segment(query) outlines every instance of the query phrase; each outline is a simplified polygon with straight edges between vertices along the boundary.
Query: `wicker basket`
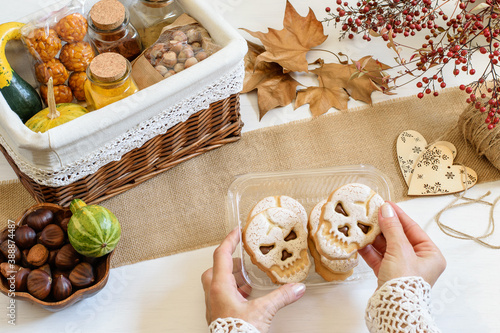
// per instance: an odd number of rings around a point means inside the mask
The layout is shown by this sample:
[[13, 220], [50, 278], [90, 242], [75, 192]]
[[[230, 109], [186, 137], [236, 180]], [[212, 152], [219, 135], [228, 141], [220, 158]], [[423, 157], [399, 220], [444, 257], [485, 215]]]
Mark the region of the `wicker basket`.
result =
[[[97, 203], [127, 190], [184, 161], [210, 150], [239, 139], [242, 125], [239, 109], [239, 95], [243, 82], [244, 73], [243, 58], [246, 52], [246, 42], [230, 25], [212, 11], [211, 7], [202, 0], [179, 0], [184, 9], [207, 29], [221, 49], [195, 66], [142, 90], [131, 96], [43, 133], [35, 133], [26, 128], [0, 95], [0, 149], [24, 186], [37, 201], [67, 206], [73, 198], [80, 198], [88, 203]], [[60, 2], [43, 10], [46, 15], [59, 8]], [[28, 17], [22, 22], [30, 22], [34, 18]], [[89, 0], [84, 3], [89, 6], [95, 0]], [[22, 59], [16, 56], [10, 59]]]
[[168, 130], [165, 134], [156, 136], [145, 143], [142, 147], [134, 149], [127, 153], [118, 161], [109, 163], [102, 167], [95, 173], [87, 176], [67, 186], [51, 187], [40, 185], [21, 172], [4, 148], [0, 144], [0, 149], [24, 186], [38, 203], [47, 202], [67, 206], [73, 198], [79, 198], [90, 204], [94, 204], [121, 193], [184, 161], [225, 144], [239, 140], [242, 124], [240, 115], [239, 94], [234, 94], [227, 98], [211, 104], [209, 108], [193, 114], [187, 121], [179, 123]]

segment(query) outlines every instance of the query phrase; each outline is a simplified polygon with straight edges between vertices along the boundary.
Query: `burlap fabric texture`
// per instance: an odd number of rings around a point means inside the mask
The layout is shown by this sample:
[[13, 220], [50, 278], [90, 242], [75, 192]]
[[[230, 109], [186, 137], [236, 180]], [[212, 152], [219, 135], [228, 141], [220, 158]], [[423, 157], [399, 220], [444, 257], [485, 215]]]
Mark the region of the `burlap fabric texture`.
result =
[[[421, 100], [414, 97], [403, 98], [344, 112], [245, 133], [239, 142], [227, 145], [182, 163], [174, 168], [120, 195], [106, 201], [101, 204], [113, 211], [121, 222], [123, 233], [112, 263], [115, 267], [195, 249], [219, 243], [228, 231], [226, 219], [226, 193], [235, 176], [251, 172], [260, 172], [329, 167], [343, 165], [367, 164], [376, 167], [388, 177], [394, 186], [394, 201], [408, 200], [407, 189], [398, 166], [395, 144], [398, 136], [402, 131], [410, 129], [418, 131], [430, 142], [437, 139], [451, 141], [457, 148], [459, 156], [454, 160], [477, 171], [479, 182], [486, 182], [500, 179], [500, 172], [483, 157], [479, 157], [466, 143], [456, 125], [459, 116], [466, 106], [463, 93], [457, 89], [445, 90], [439, 97], [427, 97]], [[19, 182], [0, 185], [0, 227], [6, 226], [8, 218], [15, 219], [28, 207], [34, 203]]]

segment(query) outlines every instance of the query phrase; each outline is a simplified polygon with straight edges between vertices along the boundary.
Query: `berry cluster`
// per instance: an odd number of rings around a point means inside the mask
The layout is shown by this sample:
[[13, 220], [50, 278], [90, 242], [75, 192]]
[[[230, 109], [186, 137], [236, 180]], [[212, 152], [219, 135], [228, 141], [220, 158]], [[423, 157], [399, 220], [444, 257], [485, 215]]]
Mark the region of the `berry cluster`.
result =
[[[341, 26], [340, 39], [346, 38], [353, 39], [355, 34], [361, 35], [364, 40], [369, 41], [374, 37], [382, 37], [397, 54], [396, 58], [402, 70], [388, 80], [396, 88], [396, 81], [403, 77], [411, 78], [404, 83], [416, 81], [416, 87], [423, 89], [417, 96], [422, 99], [425, 94], [439, 95], [437, 89], [446, 87], [443, 75], [444, 68], [451, 68], [453, 75], [482, 73], [480, 77], [466, 85], [462, 84], [459, 88], [468, 94], [467, 103], [474, 103], [476, 109], [486, 114], [485, 119], [489, 129], [493, 129], [500, 121], [500, 79], [497, 74], [500, 58], [500, 0], [487, 0], [476, 5], [476, 0], [461, 0], [457, 1], [441, 0], [370, 0], [358, 1], [354, 6], [343, 0], [336, 0], [337, 7], [333, 12], [330, 7], [325, 8], [328, 15], [324, 22], [332, 22]], [[400, 36], [406, 37], [413, 36], [420, 32], [425, 33], [425, 41], [418, 50], [405, 45], [396, 38]], [[481, 73], [474, 68], [472, 62], [473, 55], [478, 52], [490, 60]], [[404, 48], [412, 50], [413, 54], [408, 61], [401, 55]]]

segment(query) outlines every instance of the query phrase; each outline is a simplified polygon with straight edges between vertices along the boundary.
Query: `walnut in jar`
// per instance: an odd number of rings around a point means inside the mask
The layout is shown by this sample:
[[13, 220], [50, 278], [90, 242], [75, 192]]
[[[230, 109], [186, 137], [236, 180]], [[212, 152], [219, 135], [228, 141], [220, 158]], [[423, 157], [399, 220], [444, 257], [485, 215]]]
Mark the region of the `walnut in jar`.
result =
[[[54, 85], [54, 95], [56, 103], [56, 104], [65, 103], [71, 103], [73, 99], [73, 95], [71, 90], [69, 86], [65, 85]], [[43, 100], [47, 105], [47, 97], [48, 89], [47, 85], [42, 85], [40, 88], [41, 95]]]
[[82, 41], [83, 42], [69, 43], [63, 46], [59, 57], [61, 61], [68, 70], [80, 72], [85, 71], [92, 60], [95, 56], [94, 50], [89, 43]]
[[84, 101], [85, 99], [84, 85], [87, 79], [87, 77], [86, 72], [73, 72], [70, 76], [68, 82], [68, 84], [72, 91], [75, 98], [80, 101]]
[[46, 85], [51, 76], [53, 79], [54, 85], [64, 84], [68, 78], [69, 74], [64, 65], [57, 59], [53, 58], [47, 62], [41, 62], [35, 66], [35, 71], [36, 77], [39, 82]]
[[46, 62], [50, 60], [56, 56], [62, 46], [61, 41], [57, 35], [56, 31], [53, 29], [38, 28], [29, 32], [25, 39], [26, 44], [31, 55], [37, 59]]
[[69, 43], [78, 42], [83, 40], [87, 32], [87, 21], [84, 16], [79, 13], [75, 13], [66, 16], [59, 21], [55, 26], [55, 30], [60, 38], [64, 41]]

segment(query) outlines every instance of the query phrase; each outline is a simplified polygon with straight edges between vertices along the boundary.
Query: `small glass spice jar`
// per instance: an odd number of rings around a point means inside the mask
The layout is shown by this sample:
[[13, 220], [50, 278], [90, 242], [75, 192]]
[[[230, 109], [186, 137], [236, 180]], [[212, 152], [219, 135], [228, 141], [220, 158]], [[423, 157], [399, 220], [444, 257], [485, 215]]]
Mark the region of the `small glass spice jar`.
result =
[[134, 26], [130, 22], [130, 15], [128, 9], [121, 3], [117, 0], [102, 0], [93, 5], [88, 16], [88, 33], [91, 43], [98, 53], [111, 52], [119, 53], [130, 61], [134, 60], [142, 51], [142, 46], [140, 36]]
[[141, 37], [141, 41], [144, 48], [148, 47], [154, 43], [160, 35], [162, 28], [174, 22], [177, 17], [184, 13], [183, 8], [178, 4], [177, 0], [135, 0], [135, 3], [130, 8], [130, 21], [138, 31]]
[[87, 80], [84, 86], [85, 98], [87, 102], [89, 110], [95, 110], [115, 102], [131, 95], [139, 90], [131, 75], [132, 67], [130, 63], [126, 58], [119, 54], [110, 52], [101, 54], [95, 57], [87, 68]]

